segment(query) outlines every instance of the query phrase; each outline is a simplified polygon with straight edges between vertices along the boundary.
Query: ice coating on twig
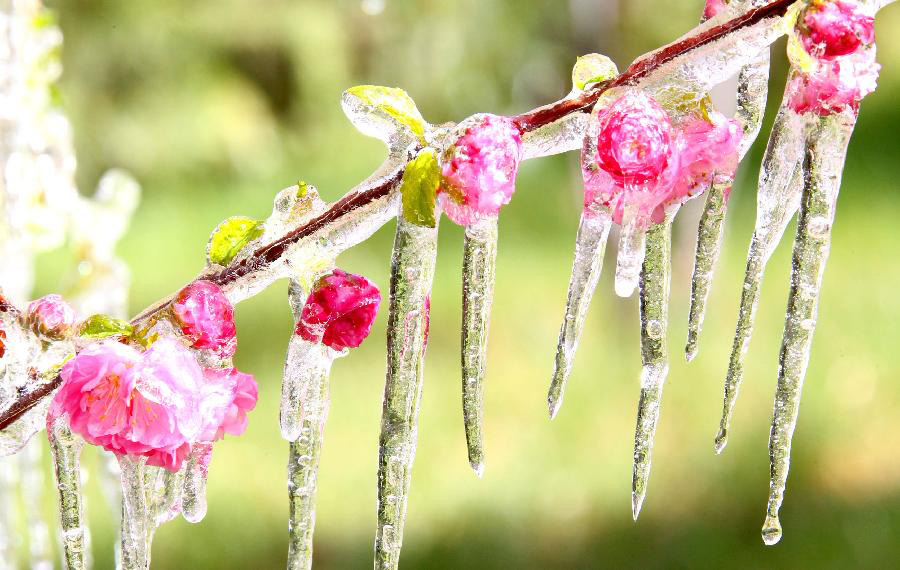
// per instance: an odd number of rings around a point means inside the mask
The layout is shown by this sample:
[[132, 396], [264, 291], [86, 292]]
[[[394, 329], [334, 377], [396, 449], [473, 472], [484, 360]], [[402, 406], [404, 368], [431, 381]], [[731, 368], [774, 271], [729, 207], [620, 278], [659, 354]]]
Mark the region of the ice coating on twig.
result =
[[65, 417], [49, 417], [47, 429], [53, 463], [53, 469], [57, 484], [64, 566], [69, 570], [78, 570], [86, 568], [86, 542], [85, 537], [86, 529], [81, 488], [81, 472], [80, 457], [84, 442], [80, 437], [72, 432]]
[[497, 218], [486, 218], [466, 228], [464, 242], [463, 266], [462, 325], [462, 402], [469, 463], [479, 478], [483, 473], [484, 465], [483, 421], [484, 415], [484, 384], [487, 356], [487, 345], [495, 279], [495, 268], [497, 248]]
[[649, 228], [647, 238], [647, 249], [641, 273], [640, 289], [641, 337], [641, 353], [642, 359], [641, 386], [634, 443], [634, 456], [632, 490], [632, 513], [634, 520], [638, 518], [646, 493], [650, 472], [653, 441], [659, 417], [663, 386], [668, 372], [667, 334], [669, 297], [671, 276], [671, 224], [675, 211], [668, 213], [666, 220]]
[[149, 517], [145, 492], [144, 477], [144, 469], [146, 462], [146, 458], [142, 457], [133, 458], [126, 455], [120, 455], [121, 477], [123, 502], [122, 507], [121, 534], [121, 558], [118, 565], [122, 570], [148, 570], [150, 562], [150, 554], [148, 540], [148, 533], [152, 522]]
[[402, 216], [398, 218], [392, 259], [388, 329], [388, 362], [379, 445], [377, 523], [375, 543], [375, 569], [397, 569], [402, 541], [411, 477], [411, 470], [416, 450], [418, 417], [424, 374], [424, 359], [428, 318], [427, 305], [432, 286], [437, 248], [437, 228], [427, 228], [409, 223]]
[[555, 417], [562, 403], [567, 380], [571, 372], [576, 352], [584, 326], [588, 309], [601, 272], [608, 235], [613, 221], [605, 212], [593, 212], [586, 210], [582, 213], [576, 240], [575, 255], [569, 286], [564, 319], [560, 329], [554, 371], [548, 395], [548, 405], [551, 419]]
[[845, 113], [820, 119], [810, 135], [804, 158], [805, 181], [793, 254], [791, 284], [783, 338], [779, 361], [779, 371], [769, 445], [770, 465], [770, 489], [766, 517], [762, 532], [763, 541], [770, 546], [781, 539], [781, 525], [777, 515], [783, 500], [790, 461], [791, 441], [798, 417], [801, 392], [809, 361], [813, 335], [817, 320], [819, 293], [831, 243], [831, 232], [847, 148], [855, 123], [855, 115]]

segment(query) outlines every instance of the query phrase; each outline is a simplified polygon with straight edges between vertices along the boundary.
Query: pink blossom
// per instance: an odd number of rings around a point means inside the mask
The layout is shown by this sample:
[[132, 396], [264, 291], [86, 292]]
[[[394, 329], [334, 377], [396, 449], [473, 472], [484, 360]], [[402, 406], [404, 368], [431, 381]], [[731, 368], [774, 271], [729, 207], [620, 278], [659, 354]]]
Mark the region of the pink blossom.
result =
[[707, 20], [712, 18], [722, 11], [726, 5], [725, 0], [707, 0], [704, 12], [704, 19]]
[[60, 295], [50, 294], [30, 303], [26, 312], [26, 321], [35, 333], [46, 338], [58, 339], [66, 337], [72, 333], [75, 320], [75, 311]]
[[2, 358], [5, 354], [5, 348], [6, 350], [5, 342], [7, 335], [5, 331], [1, 327], [0, 329], [0, 358]]
[[309, 341], [322, 343], [335, 350], [358, 347], [368, 335], [376, 316], [381, 297], [377, 287], [363, 277], [349, 274], [336, 268], [331, 274], [320, 279], [307, 299], [296, 328], [296, 334]]
[[191, 340], [193, 349], [209, 349], [221, 357], [230, 357], [234, 355], [237, 345], [236, 330], [232, 305], [219, 287], [208, 281], [199, 280], [192, 283], [179, 292], [172, 303], [172, 312], [183, 334]]
[[200, 436], [200, 441], [211, 441], [222, 439], [225, 433], [236, 436], [242, 435], [247, 425], [247, 413], [255, 408], [258, 398], [258, 386], [252, 375], [239, 372], [234, 368], [226, 369], [204, 369], [205, 384], [202, 391], [203, 395], [200, 405], [200, 414], [205, 423]]
[[87, 441], [120, 455], [147, 456], [147, 464], [163, 467], [173, 471], [179, 469], [201, 427], [201, 420], [197, 398], [203, 379], [201, 370], [190, 352], [174, 338], [159, 339], [143, 356], [131, 347], [112, 340], [90, 345], [64, 365], [61, 371], [63, 383], [51, 405], [51, 417], [68, 413], [71, 429]]
[[502, 206], [509, 202], [515, 189], [515, 180], [521, 158], [521, 139], [519, 131], [511, 119], [493, 115], [479, 115], [474, 118], [471, 125], [466, 128], [463, 122], [463, 133], [453, 146], [447, 150], [442, 159], [442, 179], [438, 194], [438, 201], [449, 218], [459, 225], [470, 225], [484, 217], [497, 216]]
[[822, 62], [816, 70], [810, 73], [798, 72], [792, 75], [788, 89], [788, 106], [797, 113], [812, 113], [822, 117], [849, 110], [854, 113], [858, 112], [860, 100], [876, 89], [880, 66], [875, 62], [875, 49], [867, 49], [832, 61]]
[[862, 47], [867, 47], [874, 43], [874, 18], [864, 12], [856, 2], [851, 2], [824, 0], [816, 0], [811, 2], [802, 19], [801, 38], [804, 47], [809, 54], [820, 59], [831, 59], [857, 52]]
[[686, 117], [677, 126], [673, 125], [667, 113], [649, 96], [640, 92], [629, 92], [600, 112], [588, 135], [593, 138], [583, 148], [582, 169], [585, 186], [585, 206], [588, 212], [598, 209], [608, 212], [616, 223], [622, 224], [630, 215], [640, 227], [662, 221], [667, 208], [680, 203], [706, 190], [716, 173], [732, 174], [737, 166], [737, 145], [742, 134], [739, 123], [714, 112], [708, 118]]

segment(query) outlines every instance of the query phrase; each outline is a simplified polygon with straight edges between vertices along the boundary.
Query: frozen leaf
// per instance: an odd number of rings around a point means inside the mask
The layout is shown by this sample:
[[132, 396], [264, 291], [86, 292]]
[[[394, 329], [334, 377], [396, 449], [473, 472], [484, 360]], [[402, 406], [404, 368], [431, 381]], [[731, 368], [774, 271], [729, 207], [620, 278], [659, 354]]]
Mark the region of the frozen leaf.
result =
[[424, 144], [424, 137], [427, 124], [424, 120], [411, 97], [403, 89], [369, 85], [363, 85], [347, 89], [342, 96], [342, 106], [349, 119], [362, 133], [387, 142], [393, 136], [400, 133], [408, 133]]
[[223, 266], [227, 266], [247, 244], [259, 237], [263, 234], [263, 222], [246, 217], [237, 216], [226, 219], [212, 233], [207, 249], [208, 259], [211, 264], [217, 264]]
[[435, 208], [437, 191], [441, 181], [441, 171], [434, 150], [429, 148], [422, 151], [407, 166], [403, 174], [401, 185], [403, 215], [406, 220], [413, 224], [433, 228], [436, 223]]
[[83, 338], [92, 339], [100, 339], [115, 336], [130, 336], [134, 331], [133, 326], [126, 321], [110, 317], [106, 315], [98, 314], [89, 317], [82, 322], [77, 331], [77, 335]]
[[572, 78], [573, 88], [580, 90], [585, 90], [590, 84], [605, 81], [616, 77], [619, 73], [616, 64], [608, 57], [604, 55], [595, 53], [591, 53], [578, 57], [572, 72]]

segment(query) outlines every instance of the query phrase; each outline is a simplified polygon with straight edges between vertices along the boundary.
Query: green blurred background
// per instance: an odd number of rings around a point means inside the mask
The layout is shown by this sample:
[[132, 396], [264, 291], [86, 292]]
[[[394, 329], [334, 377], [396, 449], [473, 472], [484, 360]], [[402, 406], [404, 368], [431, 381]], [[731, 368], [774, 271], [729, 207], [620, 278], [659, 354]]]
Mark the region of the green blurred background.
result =
[[[900, 267], [893, 261], [897, 248], [900, 57], [900, 8], [890, 7], [878, 18], [879, 59], [884, 67], [879, 90], [865, 102], [847, 164], [834, 242], [782, 517], [786, 536], [776, 547], [763, 547], [759, 535], [768, 487], [767, 441], [788, 282], [790, 239], [780, 246], [767, 277], [730, 446], [720, 458], [712, 451], [755, 205], [755, 181], [765, 134], [748, 157], [733, 196], [726, 241], [698, 357], [690, 366], [682, 358], [698, 203], [686, 208], [677, 225], [670, 329], [671, 367], [654, 453], [652, 481], [640, 521], [633, 523], [630, 510], [631, 458], [639, 365], [637, 300], [615, 298], [608, 269], [599, 284], [565, 403], [556, 421], [547, 420], [546, 393], [562, 314], [580, 205], [580, 179], [575, 152], [524, 163], [515, 200], [503, 211], [486, 396], [487, 473], [478, 481], [466, 462], [460, 400], [459, 355], [461, 229], [444, 223], [432, 307], [432, 332], [402, 564], [404, 568], [794, 567], [889, 567], [900, 556], [900, 390], [896, 324], [900, 314]], [[177, 289], [201, 270], [208, 232], [227, 215], [268, 216], [275, 192], [301, 178], [316, 184], [325, 199], [334, 200], [381, 163], [382, 145], [357, 133], [340, 111], [339, 93], [354, 84], [373, 83], [406, 88], [431, 123], [458, 120], [474, 112], [517, 113], [556, 99], [568, 91], [570, 68], [580, 53], [608, 53], [620, 66], [692, 28], [701, 12], [701, 0], [496, 0], [142, 1], [54, 1], [65, 37], [62, 98], [74, 125], [81, 192], [92, 192], [101, 171], [113, 166], [128, 168], [144, 186], [140, 210], [119, 251], [133, 269], [132, 313]], [[235, 363], [260, 381], [260, 401], [245, 436], [217, 444], [209, 479], [209, 512], [200, 525], [174, 521], [158, 531], [152, 552], [154, 568], [283, 568], [287, 552], [286, 444], [279, 439], [277, 418], [281, 368], [292, 325], [282, 282], [237, 308], [240, 344]], [[385, 305], [368, 342], [334, 367], [332, 403], [320, 473], [315, 551], [317, 568], [369, 567], [375, 522], [375, 471], [385, 356]], [[342, 268], [371, 277], [386, 293], [393, 224], [338, 260]], [[97, 568], [112, 568], [114, 528], [93, 476], [87, 486]], [[71, 254], [61, 250], [40, 258], [38, 294], [59, 289]], [[779, 102], [785, 73], [783, 41], [776, 45], [769, 116]], [[53, 482], [46, 480], [48, 513]]]

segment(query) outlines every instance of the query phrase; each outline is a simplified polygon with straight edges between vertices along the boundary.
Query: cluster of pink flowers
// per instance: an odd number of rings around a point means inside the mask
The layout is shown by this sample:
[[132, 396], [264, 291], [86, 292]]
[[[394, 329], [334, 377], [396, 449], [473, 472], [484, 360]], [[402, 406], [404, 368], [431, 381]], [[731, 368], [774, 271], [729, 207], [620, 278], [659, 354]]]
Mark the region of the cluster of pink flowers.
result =
[[74, 309], [59, 295], [50, 294], [30, 303], [26, 311], [26, 323], [38, 336], [48, 339], [60, 339], [71, 335], [74, 331], [76, 316]]
[[737, 146], [743, 131], [736, 120], [728, 120], [719, 113], [711, 112], [708, 117], [689, 116], [674, 124], [668, 114], [653, 98], [639, 91], [631, 91], [618, 98], [598, 114], [588, 133], [589, 139], [583, 148], [582, 170], [585, 187], [585, 208], [590, 212], [601, 210], [610, 214], [615, 222], [621, 224], [631, 218], [640, 226], [661, 222], [667, 209], [705, 191], [716, 174], [732, 174], [737, 166]]
[[874, 36], [874, 18], [853, 0], [814, 0], [805, 10], [798, 21], [797, 30], [802, 47], [813, 61], [812, 69], [795, 73], [791, 78], [788, 93], [790, 108], [799, 113], [809, 113], [825, 116], [849, 110], [856, 113], [861, 100], [875, 89], [880, 67], [875, 61]]
[[[164, 337], [154, 342], [144, 353], [131, 345], [112, 339], [90, 345], [65, 364], [60, 373], [63, 383], [52, 402], [48, 422], [67, 414], [70, 427], [87, 441], [120, 455], [147, 457], [147, 464], [178, 471], [193, 445], [221, 439], [225, 434], [240, 435], [247, 426], [247, 413], [255, 407], [258, 396], [257, 384], [251, 375], [242, 373], [233, 368], [202, 368], [189, 348], [176, 338]], [[218, 354], [230, 357], [235, 352], [233, 310], [221, 290], [215, 284], [200, 281], [187, 286], [176, 298], [172, 312], [193, 348], [214, 350]]]
[[229, 358], [235, 354], [237, 346], [236, 329], [232, 305], [218, 286], [208, 281], [198, 280], [181, 290], [176, 296], [172, 304], [172, 312], [176, 323], [181, 327], [181, 331], [191, 342], [192, 349], [210, 350], [222, 358]]
[[378, 288], [364, 277], [347, 273], [336, 268], [332, 273], [318, 280], [303, 308], [295, 332], [307, 341], [320, 342], [333, 349], [338, 351], [359, 346], [370, 332], [377, 313], [381, 298]]
[[219, 440], [225, 432], [238, 436], [246, 427], [246, 414], [256, 406], [257, 388], [252, 376], [233, 370], [202, 369], [191, 352], [173, 337], [157, 340], [144, 354], [118, 341], [108, 340], [88, 346], [63, 366], [61, 373], [63, 384], [51, 403], [50, 419], [67, 413], [71, 429], [87, 441], [120, 455], [145, 456], [148, 464], [178, 471], [194, 443]]
[[520, 132], [511, 119], [493, 115], [478, 115], [473, 120], [471, 126], [463, 127], [463, 133], [452, 147], [448, 149], [442, 158], [441, 172], [442, 178], [438, 194], [438, 200], [443, 210], [452, 221], [460, 225], [467, 226], [485, 217], [497, 216], [502, 206], [509, 202], [515, 189], [515, 181], [521, 159], [521, 139]]

